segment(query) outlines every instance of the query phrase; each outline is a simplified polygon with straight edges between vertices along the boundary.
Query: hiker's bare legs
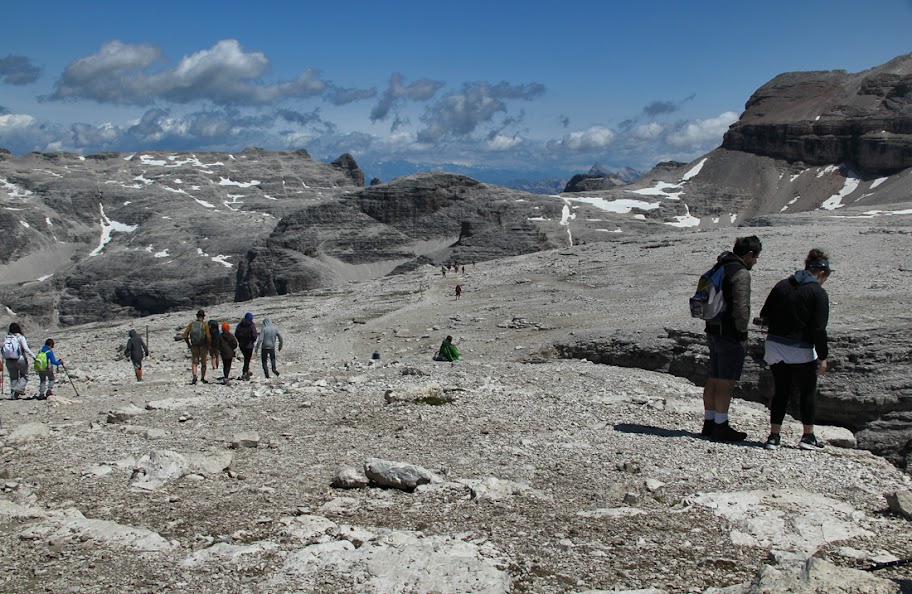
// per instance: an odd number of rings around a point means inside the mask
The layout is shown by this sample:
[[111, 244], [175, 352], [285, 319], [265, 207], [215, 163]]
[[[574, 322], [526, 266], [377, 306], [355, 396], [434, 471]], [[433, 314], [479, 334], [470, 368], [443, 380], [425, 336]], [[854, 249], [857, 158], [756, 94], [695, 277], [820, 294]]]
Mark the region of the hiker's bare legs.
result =
[[704, 410], [711, 411], [718, 413], [727, 414], [729, 410], [736, 381], [730, 380], [723, 380], [715, 378], [708, 379], [704, 388], [703, 394]]

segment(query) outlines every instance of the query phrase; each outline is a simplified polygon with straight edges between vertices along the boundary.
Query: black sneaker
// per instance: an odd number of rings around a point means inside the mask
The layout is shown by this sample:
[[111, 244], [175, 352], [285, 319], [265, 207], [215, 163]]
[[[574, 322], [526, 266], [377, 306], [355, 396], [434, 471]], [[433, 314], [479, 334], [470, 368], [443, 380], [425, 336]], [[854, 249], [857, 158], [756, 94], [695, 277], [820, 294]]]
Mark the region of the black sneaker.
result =
[[272, 371], [274, 375], [278, 376], [280, 375], [278, 371], [275, 369], [272, 370]]
[[765, 443], [763, 448], [770, 450], [774, 450], [779, 448], [781, 443], [781, 438], [779, 433], [771, 433]]
[[705, 437], [709, 437], [713, 434], [714, 426], [715, 425], [714, 420], [704, 420], [703, 425], [701, 432], [701, 435]]
[[799, 448], [806, 450], [822, 450], [825, 446], [819, 442], [813, 433], [803, 435], [799, 443]]
[[720, 424], [716, 423], [711, 437], [715, 440], [730, 442], [739, 442], [745, 440], [748, 433], [735, 430], [727, 422]]
[[193, 385], [197, 384], [198, 378], [195, 376], [192, 378], [191, 385]]
[[210, 382], [204, 378], [200, 381], [204, 384], [208, 384]]

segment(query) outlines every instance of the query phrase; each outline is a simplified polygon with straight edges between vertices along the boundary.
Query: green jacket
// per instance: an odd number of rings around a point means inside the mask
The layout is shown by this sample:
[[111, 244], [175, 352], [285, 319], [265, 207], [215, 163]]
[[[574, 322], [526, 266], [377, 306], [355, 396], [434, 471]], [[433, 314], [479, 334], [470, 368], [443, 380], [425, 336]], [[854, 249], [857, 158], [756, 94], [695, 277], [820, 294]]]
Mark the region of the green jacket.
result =
[[441, 356], [445, 358], [449, 361], [454, 361], [459, 359], [460, 355], [458, 349], [450, 341], [444, 340], [441, 345], [439, 351]]

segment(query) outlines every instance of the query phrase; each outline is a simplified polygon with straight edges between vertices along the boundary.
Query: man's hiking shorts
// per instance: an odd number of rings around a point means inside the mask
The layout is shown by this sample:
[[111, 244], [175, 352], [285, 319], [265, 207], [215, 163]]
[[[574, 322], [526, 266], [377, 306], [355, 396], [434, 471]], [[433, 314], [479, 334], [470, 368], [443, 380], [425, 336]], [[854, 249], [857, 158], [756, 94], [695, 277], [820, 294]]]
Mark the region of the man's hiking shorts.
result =
[[738, 381], [742, 374], [746, 354], [746, 350], [737, 339], [714, 334], [707, 334], [709, 353], [709, 378], [714, 379]]

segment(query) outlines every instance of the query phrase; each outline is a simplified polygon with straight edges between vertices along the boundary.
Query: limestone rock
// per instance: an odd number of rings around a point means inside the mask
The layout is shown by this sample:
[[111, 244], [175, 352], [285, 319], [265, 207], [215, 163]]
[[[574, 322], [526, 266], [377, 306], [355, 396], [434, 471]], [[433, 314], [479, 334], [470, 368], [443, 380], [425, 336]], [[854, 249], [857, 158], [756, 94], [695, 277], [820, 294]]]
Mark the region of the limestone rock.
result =
[[471, 487], [471, 494], [476, 503], [483, 504], [491, 503], [510, 498], [517, 493], [529, 490], [529, 486], [527, 485], [506, 480], [502, 480], [495, 477], [488, 477]]
[[42, 423], [26, 423], [16, 427], [6, 439], [6, 443], [10, 445], [20, 445], [48, 437], [50, 433], [49, 427]]
[[375, 458], [368, 458], [364, 464], [364, 470], [367, 478], [380, 485], [405, 490], [412, 490], [419, 485], [430, 483], [433, 478], [433, 473], [423, 468], [407, 463], [391, 461]]
[[903, 490], [890, 493], [885, 495], [890, 510], [903, 516], [908, 520], [912, 520], [912, 490]]
[[778, 566], [766, 565], [761, 569], [753, 583], [744, 590], [744, 594], [762, 594], [770, 592], [792, 592], [798, 594], [895, 594], [897, 590], [896, 584], [892, 581], [867, 572], [836, 566], [820, 558], [813, 557], [804, 562], [792, 563]]
[[349, 466], [342, 466], [335, 471], [331, 484], [332, 487], [337, 488], [351, 489], [364, 487], [369, 484], [369, 480], [364, 473], [353, 467]]
[[234, 435], [231, 446], [236, 449], [239, 448], [258, 448], [260, 441], [260, 435], [255, 431], [245, 431]]
[[452, 393], [447, 394], [438, 383], [432, 383], [423, 386], [409, 387], [397, 390], [387, 390], [384, 395], [384, 399], [386, 403], [404, 402], [437, 405], [455, 402]]
[[162, 487], [167, 481], [177, 479], [188, 473], [189, 465], [185, 457], [175, 452], [167, 450], [155, 450], [138, 459], [129, 482], [130, 487], [148, 491], [156, 490]]

